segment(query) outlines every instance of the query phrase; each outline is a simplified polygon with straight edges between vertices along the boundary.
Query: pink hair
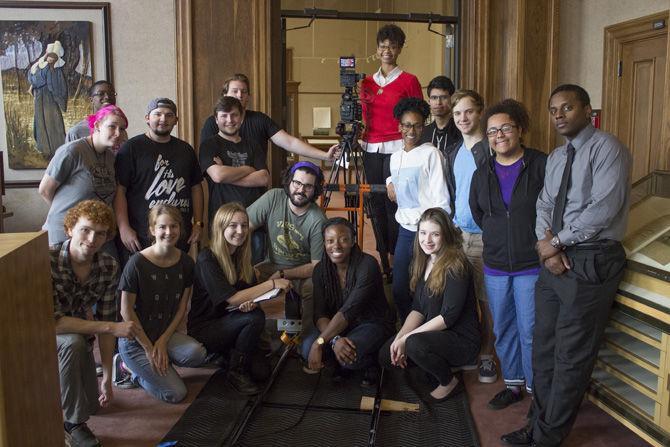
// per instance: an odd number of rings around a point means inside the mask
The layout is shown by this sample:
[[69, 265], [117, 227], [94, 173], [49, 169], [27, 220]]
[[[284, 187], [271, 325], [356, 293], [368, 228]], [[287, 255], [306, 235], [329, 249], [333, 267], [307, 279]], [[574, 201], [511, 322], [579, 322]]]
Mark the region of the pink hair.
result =
[[118, 107], [114, 105], [108, 105], [101, 108], [95, 113], [87, 116], [88, 125], [91, 133], [92, 134], [94, 130], [96, 122], [101, 122], [106, 117], [111, 114], [116, 115], [122, 118], [125, 122], [126, 128], [128, 125], [128, 120], [126, 116], [122, 110]]

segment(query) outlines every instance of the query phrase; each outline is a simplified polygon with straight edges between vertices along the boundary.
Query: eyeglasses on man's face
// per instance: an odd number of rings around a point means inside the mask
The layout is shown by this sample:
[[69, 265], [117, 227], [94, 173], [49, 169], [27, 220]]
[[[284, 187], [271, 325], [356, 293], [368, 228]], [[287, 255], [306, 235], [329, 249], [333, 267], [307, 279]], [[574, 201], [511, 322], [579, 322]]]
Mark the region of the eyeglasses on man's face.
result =
[[303, 189], [303, 190], [308, 192], [314, 190], [315, 186], [314, 184], [306, 184], [294, 179], [295, 180], [291, 180], [291, 183], [295, 189], [300, 190], [298, 189]]
[[487, 129], [486, 134], [488, 137], [493, 137], [497, 136], [499, 132], [501, 132], [506, 135], [511, 134], [515, 128], [519, 127], [517, 126], [512, 124], [506, 123], [507, 124], [503, 124], [500, 128], [492, 127], [491, 127]]

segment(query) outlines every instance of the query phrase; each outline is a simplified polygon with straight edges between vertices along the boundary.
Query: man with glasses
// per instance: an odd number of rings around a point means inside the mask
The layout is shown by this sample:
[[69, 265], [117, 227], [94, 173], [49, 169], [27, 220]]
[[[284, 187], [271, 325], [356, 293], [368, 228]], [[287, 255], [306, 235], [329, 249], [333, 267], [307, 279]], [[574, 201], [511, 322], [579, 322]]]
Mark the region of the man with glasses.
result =
[[440, 75], [432, 79], [426, 89], [428, 96], [428, 101], [433, 122], [424, 127], [421, 139], [421, 143], [429, 142], [439, 150], [446, 157], [448, 153], [454, 149], [461, 139], [460, 133], [456, 127], [452, 117], [451, 102], [451, 97], [454, 93], [455, 89], [453, 82], [448, 77]]
[[[92, 106], [92, 113], [94, 114], [100, 109], [108, 105], [116, 105], [116, 98], [117, 94], [113, 86], [109, 81], [103, 80], [98, 80], [89, 89], [88, 96]], [[65, 140], [66, 143], [90, 136], [90, 131], [87, 118], [85, 118], [68, 130]], [[120, 144], [126, 141], [128, 137], [125, 128], [121, 134]], [[119, 149], [117, 147], [115, 151]]]
[[247, 209], [249, 216], [251, 230], [265, 228], [268, 234], [269, 248], [266, 260], [255, 267], [260, 271], [260, 280], [279, 278], [291, 279], [293, 287], [299, 294], [302, 299], [302, 330], [308, 332], [313, 326], [312, 282], [311, 277], [314, 266], [321, 260], [323, 249], [322, 225], [326, 219], [322, 210], [315, 202], [323, 190], [323, 174], [317, 166], [309, 162], [298, 162], [286, 170], [283, 175], [283, 188], [270, 189]]
[[502, 441], [509, 445], [540, 446], [559, 446], [570, 432], [590, 380], [613, 300], [624, 272], [626, 254], [620, 242], [625, 235], [630, 201], [631, 156], [629, 150], [614, 136], [594, 128], [591, 123], [591, 108], [589, 94], [579, 85], [564, 84], [554, 88], [549, 101], [549, 112], [557, 132], [566, 138], [566, 143], [553, 150], [547, 160], [544, 186], [538, 198], [535, 230], [538, 241], [536, 247], [542, 267], [535, 288], [535, 319], [532, 360], [534, 381], [533, 388], [534, 397], [527, 426], [502, 436]]
[[[64, 226], [69, 239], [50, 250], [55, 325], [63, 417], [66, 437], [72, 446], [100, 446], [99, 441], [85, 423], [101, 406], [105, 406], [112, 400], [112, 358], [117, 337], [134, 338], [142, 329], [134, 322], [116, 322], [117, 310], [116, 289], [118, 264], [112, 256], [101, 251], [103, 244], [115, 235], [115, 221], [112, 209], [100, 201], [88, 200], [78, 203], [67, 212], [64, 219]], [[97, 337], [103, 371], [102, 380], [98, 386], [93, 353], [93, 342]]]

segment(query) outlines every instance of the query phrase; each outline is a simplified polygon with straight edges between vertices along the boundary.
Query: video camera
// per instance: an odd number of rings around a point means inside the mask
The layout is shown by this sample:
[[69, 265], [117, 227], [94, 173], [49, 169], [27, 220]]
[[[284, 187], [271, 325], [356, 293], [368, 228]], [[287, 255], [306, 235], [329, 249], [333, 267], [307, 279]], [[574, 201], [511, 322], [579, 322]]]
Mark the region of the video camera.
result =
[[[345, 88], [340, 107], [340, 121], [337, 126], [336, 133], [343, 137], [353, 137], [359, 126], [362, 119], [362, 112], [356, 87], [359, 81], [365, 78], [365, 74], [355, 72], [355, 56], [339, 57], [340, 73], [340, 86]], [[351, 134], [353, 130], [354, 135]]]

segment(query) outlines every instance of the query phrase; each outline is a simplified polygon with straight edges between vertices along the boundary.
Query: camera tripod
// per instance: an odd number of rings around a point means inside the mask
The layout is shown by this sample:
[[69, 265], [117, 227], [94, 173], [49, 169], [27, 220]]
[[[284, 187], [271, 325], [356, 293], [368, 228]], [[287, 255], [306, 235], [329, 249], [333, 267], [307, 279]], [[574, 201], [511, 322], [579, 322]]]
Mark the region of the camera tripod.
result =
[[[360, 122], [347, 123], [339, 122], [335, 132], [343, 138], [339, 145], [342, 150], [340, 159], [334, 162], [328, 181], [324, 186], [322, 201], [322, 208], [337, 211], [346, 211], [348, 215], [348, 220], [353, 223], [356, 232], [355, 236], [362, 250], [364, 221], [363, 213], [371, 220], [373, 233], [377, 241], [380, 237], [376, 218], [372, 212], [370, 200], [370, 193], [379, 193], [386, 194], [386, 185], [366, 185], [362, 156], [362, 152], [358, 146], [357, 138], [361, 126]], [[389, 283], [391, 279], [391, 267], [388, 261], [388, 253], [384, 250], [379, 252], [383, 273]], [[344, 207], [337, 207], [329, 208], [331, 197], [333, 191], [340, 191], [344, 193]], [[340, 184], [340, 174], [343, 178]], [[354, 183], [348, 183], [349, 178]], [[363, 205], [361, 214], [361, 200]], [[345, 165], [345, 170], [340, 169]]]

